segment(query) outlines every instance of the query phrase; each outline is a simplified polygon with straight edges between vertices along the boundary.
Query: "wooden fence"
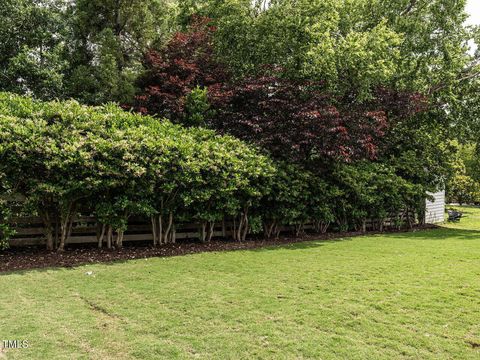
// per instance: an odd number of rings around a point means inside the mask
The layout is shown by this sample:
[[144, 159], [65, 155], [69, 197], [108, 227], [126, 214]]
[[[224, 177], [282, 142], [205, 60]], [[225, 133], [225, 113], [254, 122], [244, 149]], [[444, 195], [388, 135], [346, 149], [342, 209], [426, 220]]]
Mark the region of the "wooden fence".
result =
[[[12, 219], [12, 223], [15, 224], [15, 234], [10, 241], [10, 246], [42, 245], [46, 243], [46, 238], [44, 232], [44, 226], [41, 217], [23, 217]], [[71, 234], [66, 243], [69, 244], [80, 244], [97, 243], [100, 230], [94, 217], [82, 216], [74, 220]], [[128, 230], [125, 232], [123, 241], [153, 241], [151, 224], [143, 219], [132, 219], [128, 225]], [[176, 227], [175, 239], [193, 239], [200, 238], [199, 224], [181, 224]], [[227, 224], [219, 222], [215, 227], [213, 237], [225, 237], [230, 236], [231, 232], [227, 230]], [[55, 238], [58, 240], [58, 225]]]
[[[46, 238], [44, 232], [44, 225], [40, 217], [18, 217], [11, 220], [15, 230], [15, 234], [10, 241], [10, 245], [14, 247], [21, 246], [46, 245]], [[97, 243], [99, 234], [101, 231], [94, 217], [86, 216], [79, 216], [74, 220], [71, 234], [66, 243], [69, 244], [82, 244]], [[123, 242], [138, 241], [153, 241], [151, 222], [140, 218], [134, 218], [129, 221], [128, 228], [124, 235]], [[201, 234], [200, 225], [194, 223], [176, 224], [175, 239], [201, 239]], [[218, 237], [226, 238], [231, 236], [233, 231], [231, 222], [219, 222], [215, 224], [213, 237], [220, 238]], [[295, 226], [285, 226], [281, 228], [283, 234], [288, 233], [295, 234]], [[394, 221], [387, 219], [384, 223], [384, 228], [395, 227]], [[303, 229], [307, 231], [313, 231], [314, 227], [312, 224], [304, 224]], [[368, 221], [366, 225], [367, 230], [373, 229], [374, 225], [374, 221]], [[55, 232], [57, 244], [59, 230], [57, 225]]]

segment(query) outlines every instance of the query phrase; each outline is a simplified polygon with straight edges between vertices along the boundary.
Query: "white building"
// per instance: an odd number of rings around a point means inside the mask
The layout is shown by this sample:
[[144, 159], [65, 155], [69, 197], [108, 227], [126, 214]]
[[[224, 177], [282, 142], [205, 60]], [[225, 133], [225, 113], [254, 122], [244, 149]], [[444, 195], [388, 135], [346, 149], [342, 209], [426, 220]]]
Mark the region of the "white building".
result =
[[432, 201], [427, 199], [426, 201], [425, 224], [434, 224], [441, 223], [445, 221], [445, 189], [436, 193], [429, 193], [429, 195], [433, 196], [434, 200]]

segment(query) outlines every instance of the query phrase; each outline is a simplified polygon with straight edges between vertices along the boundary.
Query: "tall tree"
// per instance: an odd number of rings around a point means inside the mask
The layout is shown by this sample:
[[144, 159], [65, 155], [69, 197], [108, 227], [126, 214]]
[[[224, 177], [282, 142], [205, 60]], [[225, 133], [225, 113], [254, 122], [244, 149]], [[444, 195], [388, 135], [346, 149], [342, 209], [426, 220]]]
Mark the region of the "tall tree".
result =
[[72, 60], [70, 65], [68, 86], [69, 94], [89, 103], [100, 103], [109, 101], [126, 102], [131, 102], [135, 92], [134, 84], [138, 75], [142, 70], [141, 59], [147, 48], [153, 44], [164, 42], [175, 26], [175, 7], [173, 2], [169, 0], [153, 0], [149, 1], [137, 0], [111, 0], [105, 1], [93, 0], [76, 0], [70, 8], [70, 16], [72, 23], [73, 40], [70, 44], [70, 53]]
[[189, 28], [184, 32], [177, 32], [161, 50], [149, 50], [145, 57], [144, 64], [146, 70], [139, 80], [140, 94], [137, 98], [137, 108], [143, 113], [148, 113], [166, 117], [177, 122], [188, 122], [188, 100], [193, 90], [197, 88], [206, 90], [210, 86], [227, 82], [229, 77], [225, 67], [214, 58], [213, 38], [216, 28], [210, 25], [211, 20], [205, 17], [193, 16]]
[[67, 65], [64, 55], [65, 39], [67, 31], [65, 13], [65, 2], [60, 0], [4, 0], [0, 8], [0, 89], [23, 93], [31, 93], [41, 98], [62, 97], [64, 88], [64, 71]]
[[263, 64], [282, 66], [290, 76], [305, 76], [310, 79], [329, 80], [332, 86], [349, 91], [353, 88], [361, 95], [368, 95], [368, 90], [392, 80], [398, 85], [424, 91], [443, 88], [458, 79], [459, 72], [467, 70], [472, 61], [466, 50], [467, 41], [474, 36], [473, 31], [466, 26], [465, 0], [299, 0], [244, 1], [238, 0], [208, 2], [200, 0], [190, 0], [183, 10], [198, 11], [214, 18], [218, 27], [216, 38], [218, 53], [240, 74], [255, 72]]
[[322, 165], [331, 161], [351, 161], [366, 158], [373, 160], [377, 158], [381, 141], [390, 126], [395, 123], [411, 116], [424, 109], [422, 96], [383, 89], [378, 89], [368, 102], [361, 104], [351, 104], [348, 99], [334, 96], [326, 90], [322, 83], [317, 82], [285, 79], [278, 76], [263, 76], [245, 79], [232, 85], [212, 86], [209, 90], [210, 98], [216, 112], [210, 125], [221, 132], [226, 132], [261, 146], [269, 151], [274, 157], [323, 170]]

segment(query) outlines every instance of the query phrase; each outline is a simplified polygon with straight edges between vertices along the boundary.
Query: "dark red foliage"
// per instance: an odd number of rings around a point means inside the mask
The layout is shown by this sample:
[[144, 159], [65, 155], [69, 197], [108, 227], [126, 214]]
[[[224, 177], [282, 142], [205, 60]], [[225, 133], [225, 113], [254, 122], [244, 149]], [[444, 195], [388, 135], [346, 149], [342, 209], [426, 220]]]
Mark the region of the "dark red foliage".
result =
[[389, 123], [392, 119], [410, 115], [418, 110], [415, 99], [407, 95], [380, 89], [372, 100], [361, 105], [347, 99], [339, 99], [322, 90], [322, 84], [305, 81], [293, 81], [274, 76], [266, 76], [258, 78], [250, 78], [234, 85], [216, 85], [209, 88], [210, 100], [217, 111], [211, 126], [223, 133], [228, 133], [266, 148], [275, 157], [304, 163], [317, 159], [352, 160], [360, 158], [375, 158], [378, 151], [378, 140], [384, 136]]
[[210, 25], [210, 19], [194, 16], [188, 32], [177, 32], [162, 50], [150, 50], [145, 57], [146, 72], [139, 82], [142, 92], [137, 98], [136, 109], [141, 112], [165, 117], [180, 123], [184, 117], [186, 96], [197, 86], [208, 88], [209, 98], [215, 114], [208, 125], [222, 133], [228, 133], [267, 149], [274, 157], [303, 163], [318, 159], [325, 160], [344, 160], [349, 161], [361, 158], [376, 159], [381, 141], [390, 123], [421, 110], [423, 102], [421, 96], [402, 93], [385, 89], [378, 89], [370, 101], [359, 104], [355, 101], [355, 96], [338, 98], [325, 91], [323, 84], [309, 81], [289, 80], [282, 77], [282, 70], [272, 67], [259, 70], [265, 74], [232, 83], [225, 67], [216, 60], [214, 55], [213, 36], [216, 29]]
[[143, 113], [165, 116], [174, 121], [181, 119], [184, 112], [185, 96], [197, 86], [206, 87], [216, 84], [225, 82], [228, 78], [225, 68], [214, 59], [213, 48], [213, 35], [217, 28], [210, 25], [211, 20], [203, 17], [193, 16], [189, 31], [176, 33], [164, 48], [160, 50], [151, 49], [145, 56], [144, 63], [146, 71], [139, 81], [139, 86], [142, 90], [140, 95], [136, 99], [136, 109]]

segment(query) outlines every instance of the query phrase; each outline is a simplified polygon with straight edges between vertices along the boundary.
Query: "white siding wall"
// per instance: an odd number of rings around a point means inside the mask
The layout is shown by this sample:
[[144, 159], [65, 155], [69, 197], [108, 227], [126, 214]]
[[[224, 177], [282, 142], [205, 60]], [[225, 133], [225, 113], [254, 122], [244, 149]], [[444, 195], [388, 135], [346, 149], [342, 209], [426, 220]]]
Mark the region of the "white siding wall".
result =
[[430, 224], [434, 224], [444, 222], [445, 218], [445, 190], [439, 192], [431, 194], [434, 198], [434, 201], [426, 200], [426, 206], [425, 223]]

